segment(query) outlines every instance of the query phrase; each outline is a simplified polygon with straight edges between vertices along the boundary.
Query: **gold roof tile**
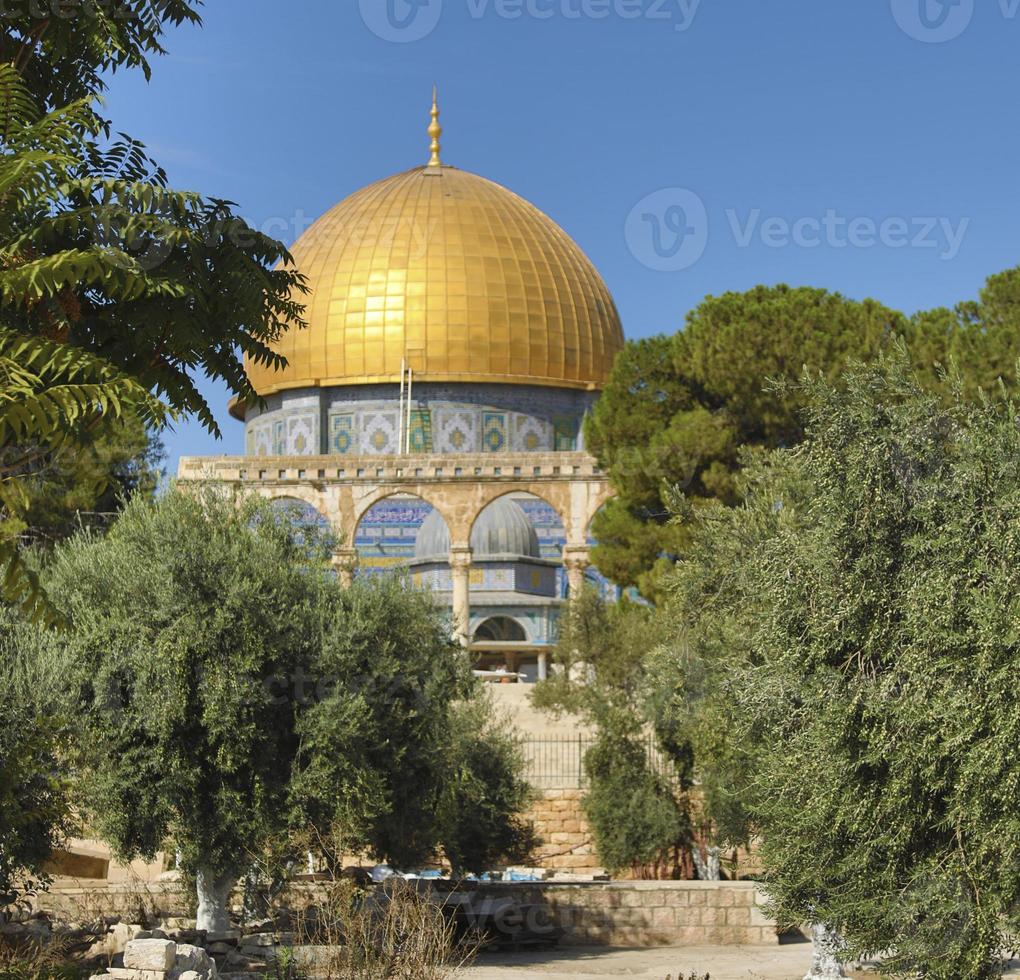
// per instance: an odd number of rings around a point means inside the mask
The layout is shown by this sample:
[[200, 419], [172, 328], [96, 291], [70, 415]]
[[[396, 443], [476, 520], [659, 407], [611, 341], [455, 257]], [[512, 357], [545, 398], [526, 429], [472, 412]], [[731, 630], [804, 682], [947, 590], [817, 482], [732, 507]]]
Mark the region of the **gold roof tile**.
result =
[[607, 287], [580, 248], [554, 221], [524, 199], [490, 180], [449, 166], [432, 164], [387, 178], [354, 193], [318, 219], [291, 249], [299, 270], [306, 274], [311, 293], [304, 298], [308, 328], [288, 331], [275, 346], [289, 363], [281, 372], [248, 362], [245, 369], [261, 396], [291, 388], [399, 381], [399, 364], [414, 346], [418, 381], [511, 383], [594, 389], [603, 384], [624, 341], [619, 316]]

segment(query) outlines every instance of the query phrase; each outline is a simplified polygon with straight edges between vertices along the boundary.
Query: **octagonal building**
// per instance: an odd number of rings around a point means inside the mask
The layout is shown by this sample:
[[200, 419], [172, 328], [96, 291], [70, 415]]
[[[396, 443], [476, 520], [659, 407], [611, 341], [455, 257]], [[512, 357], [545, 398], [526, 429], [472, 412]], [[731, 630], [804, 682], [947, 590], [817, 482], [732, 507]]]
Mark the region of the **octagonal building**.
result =
[[246, 457], [186, 458], [180, 463], [181, 480], [234, 481], [272, 497], [297, 502], [338, 529], [345, 543], [335, 562], [342, 577], [401, 569], [451, 609], [454, 633], [474, 652], [479, 667], [518, 679], [544, 673], [544, 653], [554, 640], [559, 607], [584, 578], [592, 517], [609, 495], [608, 483], [584, 449], [582, 424], [624, 343], [620, 320], [608, 288], [578, 245], [550, 218], [510, 189], [440, 161], [438, 106], [433, 101], [430, 162], [357, 190], [318, 219], [290, 249], [307, 282], [305, 328], [288, 330], [274, 347], [288, 362], [283, 370], [248, 362], [245, 369], [263, 404], [231, 404], [231, 413], [245, 425]]

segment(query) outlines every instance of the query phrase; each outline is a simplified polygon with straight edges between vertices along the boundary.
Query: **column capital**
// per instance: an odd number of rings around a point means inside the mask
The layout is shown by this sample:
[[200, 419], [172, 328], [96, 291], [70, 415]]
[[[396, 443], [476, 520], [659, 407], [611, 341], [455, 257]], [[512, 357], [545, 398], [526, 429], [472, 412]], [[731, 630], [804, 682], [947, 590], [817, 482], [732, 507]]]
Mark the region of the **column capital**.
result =
[[455, 547], [450, 549], [449, 562], [451, 569], [456, 569], [465, 570], [470, 568], [472, 564], [472, 552], [470, 548], [461, 548]]
[[564, 567], [571, 569], [575, 569], [586, 570], [591, 564], [590, 548], [586, 545], [580, 546], [574, 546], [568, 545], [564, 547], [562, 559]]
[[355, 572], [358, 565], [358, 551], [353, 548], [341, 548], [332, 554], [332, 566], [342, 587], [347, 588], [353, 584]]

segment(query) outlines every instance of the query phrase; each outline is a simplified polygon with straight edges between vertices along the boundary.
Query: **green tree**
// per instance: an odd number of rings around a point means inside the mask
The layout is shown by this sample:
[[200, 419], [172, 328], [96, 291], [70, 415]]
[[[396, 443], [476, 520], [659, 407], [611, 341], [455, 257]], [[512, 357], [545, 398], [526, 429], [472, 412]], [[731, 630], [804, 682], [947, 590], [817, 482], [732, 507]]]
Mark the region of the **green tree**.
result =
[[151, 500], [163, 474], [164, 451], [159, 436], [146, 431], [135, 418], [105, 422], [85, 435], [82, 444], [50, 455], [34, 467], [24, 480], [27, 502], [22, 518], [25, 526], [22, 541], [48, 547], [71, 536], [83, 527], [106, 528], [127, 502], [137, 494]]
[[592, 554], [601, 571], [620, 585], [638, 587], [647, 598], [660, 598], [662, 579], [688, 542], [685, 524], [671, 520], [670, 496], [677, 487], [696, 503], [717, 500], [730, 504], [739, 500], [738, 475], [743, 448], [763, 449], [794, 444], [802, 437], [799, 396], [766, 388], [767, 378], [797, 379], [804, 367], [834, 379], [851, 358], [873, 358], [906, 323], [902, 316], [872, 300], [858, 302], [824, 290], [780, 285], [708, 298], [688, 316], [685, 329], [672, 338], [660, 337], [628, 344], [617, 360], [610, 381], [586, 423], [586, 442], [612, 480], [617, 496], [597, 515], [592, 531], [598, 543]]
[[270, 345], [288, 326], [300, 324], [301, 305], [293, 298], [304, 288], [282, 245], [248, 226], [227, 202], [167, 188], [165, 175], [136, 142], [126, 138], [111, 143], [108, 126], [93, 108], [108, 73], [122, 66], [149, 70], [148, 57], [160, 52], [164, 25], [198, 21], [196, 3], [183, 0], [117, 0], [110, 4], [28, 5], [5, 14], [0, 23], [0, 49], [10, 61], [0, 64], [0, 512], [0, 584], [3, 596], [32, 605], [38, 598], [37, 584], [20, 559], [17, 544], [24, 530], [25, 482], [53, 452], [82, 443], [101, 421], [136, 416], [145, 426], [158, 426], [169, 412], [193, 414], [218, 435], [214, 415], [193, 381], [195, 371], [224, 382], [240, 399], [256, 398], [237, 356], [238, 350], [260, 363], [281, 364]]
[[945, 388], [943, 381], [931, 367], [935, 364], [956, 364], [965, 391], [973, 397], [981, 390], [993, 395], [1000, 377], [1011, 389], [1017, 383], [1016, 367], [1020, 354], [1020, 268], [1013, 268], [989, 277], [976, 300], [962, 301], [952, 309], [942, 308], [921, 312], [912, 317], [906, 333], [915, 362], [924, 372], [925, 384], [941, 391]]
[[1020, 831], [1016, 794], [1020, 773], [1014, 748], [1020, 735], [1014, 681], [1018, 660], [1018, 575], [1013, 555], [1020, 539], [1020, 432], [1017, 402], [1002, 391], [1000, 399], [967, 400], [959, 382], [949, 400], [922, 388], [903, 351], [849, 371], [840, 386], [812, 377], [796, 390], [806, 405], [806, 440], [798, 450], [778, 450], [749, 467], [744, 504], [697, 515], [692, 548], [677, 567], [675, 589], [686, 647], [671, 676], [675, 696], [700, 662], [708, 675], [728, 680], [709, 685], [751, 778], [733, 780], [760, 838], [768, 888], [782, 920], [827, 922], [845, 938], [847, 959], [885, 952], [884, 973], [941, 980], [978, 980], [998, 974], [1000, 950], [1012, 947], [1020, 922], [1020, 871], [1014, 858]]
[[[476, 687], [470, 669], [431, 598], [396, 579], [367, 580], [343, 590], [328, 571], [333, 542], [286, 511], [255, 499], [171, 492], [151, 503], [136, 497], [104, 536], [84, 533], [56, 547], [44, 582], [73, 629], [36, 632], [42, 660], [63, 683], [54, 682], [54, 712], [76, 720], [71, 765], [80, 776], [75, 785], [91, 827], [123, 858], [150, 857], [161, 848], [176, 851], [198, 885], [200, 926], [217, 931], [228, 926], [226, 898], [251, 856], [273, 850], [284, 836], [313, 828], [323, 840], [339, 825], [347, 843], [406, 867], [428, 860], [442, 843], [468, 861], [479, 853], [462, 826], [443, 821], [453, 803], [481, 818], [481, 826], [512, 824], [523, 798], [517, 759], [490, 725], [470, 733], [464, 714]], [[499, 753], [480, 768], [486, 746]]]
[[652, 681], [648, 673], [649, 655], [663, 636], [663, 621], [650, 606], [624, 600], [618, 603], [605, 602], [594, 589], [586, 589], [571, 605], [563, 617], [550, 676], [536, 686], [531, 699], [538, 709], [577, 716], [596, 731], [596, 742], [586, 753], [584, 764], [590, 785], [583, 801], [600, 859], [612, 870], [631, 869], [638, 873], [646, 865], [678, 864], [679, 850], [689, 846], [692, 840], [689, 808], [690, 768], [682, 753], [664, 752], [664, 765], [653, 765], [648, 747], [665, 748], [655, 736], [672, 734], [649, 724], [648, 702]]
[[76, 787], [94, 830], [123, 857], [150, 856], [166, 845], [180, 852], [185, 869], [197, 875], [202, 928], [224, 929], [226, 891], [237, 880], [246, 848], [256, 849], [288, 821], [290, 768], [298, 750], [300, 694], [293, 678], [313, 673], [324, 627], [321, 610], [329, 587], [325, 575], [309, 574], [307, 534], [258, 502], [170, 493], [153, 506], [139, 499], [129, 505], [105, 537], [83, 534], [56, 548], [47, 581], [51, 596], [74, 626], [71, 630], [40, 633], [40, 641], [60, 666], [67, 683], [58, 689], [63, 711], [78, 722], [72, 763], [81, 776]]
[[0, 729], [0, 908], [13, 903], [19, 895], [45, 879], [45, 864], [70, 827], [70, 800], [67, 781], [59, 761], [65, 732], [58, 718], [46, 715], [44, 699], [40, 695], [48, 679], [40, 674], [35, 663], [24, 655], [23, 634], [28, 628], [11, 608], [0, 605], [0, 715], [4, 719]]
[[532, 791], [524, 776], [525, 763], [519, 739], [507, 719], [500, 718], [490, 697], [479, 696], [453, 706], [446, 762], [437, 810], [438, 838], [455, 874], [464, 872], [483, 873], [504, 862], [516, 863], [526, 861], [536, 842], [532, 826], [521, 816], [532, 799]]

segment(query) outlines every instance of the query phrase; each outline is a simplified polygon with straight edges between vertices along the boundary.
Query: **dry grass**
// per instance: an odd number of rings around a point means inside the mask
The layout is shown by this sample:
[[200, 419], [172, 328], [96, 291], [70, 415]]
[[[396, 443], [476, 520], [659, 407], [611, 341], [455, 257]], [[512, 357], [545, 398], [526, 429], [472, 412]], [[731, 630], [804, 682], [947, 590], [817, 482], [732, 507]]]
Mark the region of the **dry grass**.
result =
[[367, 893], [348, 878], [340, 878], [326, 883], [315, 904], [298, 913], [297, 930], [312, 944], [325, 948], [310, 971], [324, 980], [448, 980], [473, 961], [480, 944], [479, 938], [458, 939], [453, 921], [427, 894], [418, 890], [412, 882], [393, 879], [382, 889]]

